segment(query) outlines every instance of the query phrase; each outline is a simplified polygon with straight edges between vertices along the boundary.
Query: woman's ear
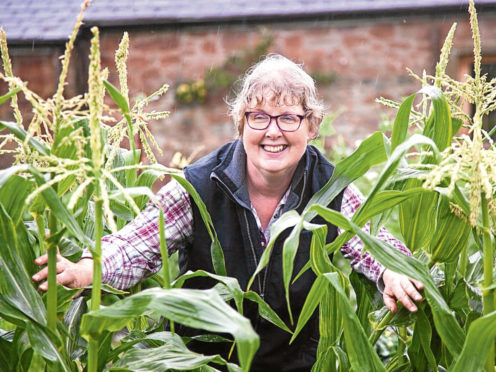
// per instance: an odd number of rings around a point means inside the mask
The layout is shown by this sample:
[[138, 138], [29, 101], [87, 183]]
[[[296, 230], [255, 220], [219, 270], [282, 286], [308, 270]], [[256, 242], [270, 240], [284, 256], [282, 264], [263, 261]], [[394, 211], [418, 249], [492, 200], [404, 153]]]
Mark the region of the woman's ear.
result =
[[307, 142], [309, 142], [317, 138], [318, 134], [318, 129], [311, 125], [307, 138]]

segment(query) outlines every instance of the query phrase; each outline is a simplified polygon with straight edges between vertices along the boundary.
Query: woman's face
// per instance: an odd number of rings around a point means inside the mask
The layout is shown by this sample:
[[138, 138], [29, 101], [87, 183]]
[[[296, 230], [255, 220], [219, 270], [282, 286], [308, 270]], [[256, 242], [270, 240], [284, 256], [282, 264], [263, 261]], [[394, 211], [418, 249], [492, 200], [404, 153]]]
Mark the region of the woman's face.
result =
[[[291, 132], [281, 131], [277, 125], [275, 119], [272, 119], [268, 127], [263, 130], [256, 130], [249, 127], [245, 118], [242, 138], [247, 157], [247, 177], [257, 177], [272, 178], [277, 176], [286, 177], [292, 177], [298, 163], [305, 151], [309, 139], [314, 137], [315, 131], [310, 129], [308, 119], [304, 118], [298, 130]], [[253, 111], [262, 112], [274, 116], [285, 114], [291, 114], [304, 115], [304, 110], [301, 104], [295, 105], [275, 105], [271, 102], [265, 99], [264, 103], [248, 108], [247, 111]]]

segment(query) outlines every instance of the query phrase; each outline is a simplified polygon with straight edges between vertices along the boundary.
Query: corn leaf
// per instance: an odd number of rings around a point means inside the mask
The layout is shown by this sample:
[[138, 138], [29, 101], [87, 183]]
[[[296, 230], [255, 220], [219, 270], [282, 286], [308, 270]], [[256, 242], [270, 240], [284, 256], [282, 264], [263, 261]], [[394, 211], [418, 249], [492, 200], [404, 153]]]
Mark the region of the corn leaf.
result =
[[129, 114], [130, 110], [129, 105], [127, 100], [116, 87], [106, 80], [103, 80], [103, 84], [113, 100], [121, 110], [123, 114]]
[[65, 338], [65, 347], [67, 351], [71, 357], [71, 359], [76, 359], [72, 357], [75, 356], [78, 349], [87, 342], [79, 336], [79, 332], [82, 316], [82, 315], [88, 311], [88, 307], [86, 301], [83, 297], [79, 297], [74, 299], [66, 313], [64, 315], [64, 325], [66, 326], [69, 337]]
[[249, 300], [258, 304], [258, 311], [260, 316], [275, 325], [291, 334], [292, 332], [287, 326], [273, 309], [262, 299], [258, 293], [252, 291], [244, 292], [244, 298]]
[[[438, 195], [436, 192], [431, 191], [429, 192], [419, 193], [412, 195], [400, 205], [399, 210], [400, 229], [405, 243], [410, 250], [414, 252], [424, 247], [429, 241], [435, 229], [436, 217], [436, 210]], [[417, 189], [422, 186], [422, 181], [417, 179], [409, 179], [406, 183], [405, 189]]]
[[3, 319], [8, 321], [16, 326], [25, 327], [25, 324], [30, 321], [30, 318], [27, 316], [9, 301], [5, 299], [5, 298], [0, 292], [0, 317]]
[[[28, 135], [27, 131], [23, 128], [12, 122], [4, 122], [0, 121], [0, 130], [4, 129], [8, 129], [12, 134], [22, 141], [25, 141]], [[31, 148], [33, 150], [43, 155], [48, 156], [50, 152], [50, 150], [42, 144], [35, 139], [29, 136], [28, 144]]]
[[402, 103], [399, 109], [394, 122], [393, 129], [391, 135], [391, 152], [400, 144], [405, 140], [408, 132], [409, 122], [409, 118], [413, 102], [417, 94], [415, 93], [406, 98]]
[[238, 281], [236, 278], [218, 275], [207, 272], [203, 270], [198, 270], [193, 272], [189, 271], [179, 277], [173, 284], [173, 288], [181, 288], [186, 280], [197, 277], [209, 277], [223, 284], [229, 293], [235, 301], [238, 310], [241, 314], [243, 308], [242, 306], [244, 293], [241, 289]]
[[[42, 192], [43, 197], [53, 213], [57, 216], [58, 220], [64, 224], [79, 241], [89, 246], [93, 245], [92, 241], [86, 236], [77, 222], [52, 187], [49, 187]], [[29, 171], [34, 177], [39, 187], [46, 183], [43, 177], [34, 167], [30, 167]]]
[[[336, 165], [332, 177], [322, 189], [315, 193], [308, 203], [304, 212], [314, 204], [318, 204], [326, 206], [343, 190], [352, 182], [367, 172], [371, 167], [384, 161], [387, 160], [384, 142], [383, 134], [377, 131], [362, 142], [356, 151]], [[309, 219], [313, 218], [314, 214], [309, 214]]]
[[2, 279], [0, 282], [0, 294], [2, 294], [4, 300], [27, 316], [29, 318], [41, 324], [46, 324], [45, 316], [46, 311], [42, 301], [35, 289], [28, 273], [17, 253], [17, 234], [12, 220], [8, 215], [2, 205], [0, 205], [0, 272]]
[[346, 344], [346, 349], [352, 369], [358, 371], [386, 371], [379, 357], [370, 343], [355, 313], [352, 305], [342, 286], [342, 279], [338, 273], [327, 273], [322, 276], [335, 290], [340, 299], [341, 313], [343, 320], [343, 331]]
[[134, 371], [197, 370], [215, 370], [213, 369], [206, 369], [209, 363], [215, 363], [221, 365], [229, 365], [229, 370], [239, 370], [235, 365], [227, 363], [224, 359], [217, 355], [207, 356], [189, 351], [179, 336], [168, 334], [167, 338], [164, 337], [156, 338], [152, 335], [148, 338], [137, 339], [141, 342], [151, 342], [156, 339], [160, 341], [161, 345], [157, 347], [143, 348], [142, 347], [129, 349], [123, 353], [117, 361], [110, 369], [110, 371], [116, 370], [121, 371]]
[[55, 362], [59, 368], [63, 371], [71, 372], [70, 364], [68, 363], [66, 358], [59, 350], [59, 345], [53, 342], [53, 338], [56, 336], [49, 337], [45, 330], [37, 324], [31, 323], [27, 323], [27, 332], [30, 343], [34, 350], [38, 353], [44, 358], [50, 361]]
[[183, 186], [188, 192], [193, 199], [197, 206], [199, 210], [204, 223], [209, 234], [212, 240], [211, 251], [212, 263], [216, 274], [221, 275], [225, 275], [227, 274], [225, 266], [224, 255], [219, 241], [216, 233], [214, 227], [213, 223], [204, 203], [198, 193], [190, 183], [183, 177], [173, 174], [170, 175]]
[[443, 196], [440, 201], [437, 207], [438, 213], [436, 228], [431, 237], [427, 251], [431, 254], [431, 260], [435, 262], [453, 262], [457, 260], [461, 251], [467, 246], [470, 235], [471, 228], [470, 224], [453, 213], [450, 209], [449, 200]]
[[22, 88], [20, 87], [18, 87], [1, 96], [0, 97], [0, 105], [6, 102], [7, 101], [19, 92]]
[[458, 355], [462, 348], [465, 337], [465, 335], [443, 297], [437, 288], [428, 270], [421, 262], [414, 258], [406, 256], [386, 243], [377, 238], [370, 235], [352, 223], [350, 223], [351, 227], [364, 243], [366, 247], [378, 261], [388, 268], [396, 272], [403, 274], [420, 281], [424, 284], [426, 297], [431, 307], [436, 328], [443, 341], [446, 345], [449, 351], [454, 355]]
[[301, 221], [301, 218], [297, 211], [292, 210], [285, 213], [271, 226], [271, 238], [264, 251], [261, 257], [256, 269], [254, 273], [250, 279], [247, 286], [248, 291], [256, 277], [263, 269], [267, 265], [269, 261], [273, 246], [275, 242], [281, 233], [288, 228], [293, 227]]
[[490, 347], [494, 344], [494, 340], [496, 336], [496, 312], [493, 312], [473, 321], [470, 327], [462, 350], [451, 372], [481, 371], [486, 361], [489, 354]]
[[415, 134], [394, 149], [384, 168], [379, 176], [377, 181], [363, 204], [369, 203], [369, 200], [373, 198], [382, 188], [393, 174], [396, 169], [405, 155], [409, 152], [412, 147], [426, 145], [433, 150], [435, 160], [439, 159], [439, 151], [434, 142], [430, 138], [420, 135]]
[[147, 311], [152, 311], [173, 321], [193, 328], [202, 329], [212, 332], [230, 333], [235, 337], [240, 363], [244, 371], [248, 371], [253, 357], [259, 345], [259, 339], [252, 327], [249, 320], [243, 317], [223, 301], [215, 290], [204, 290], [176, 289], [166, 290], [158, 288], [152, 288], [133, 295], [104, 308], [85, 314], [82, 321], [81, 330], [84, 337], [94, 337], [104, 331], [117, 331], [126, 325], [129, 320], [142, 315]]
[[411, 344], [408, 348], [408, 354], [410, 358], [412, 366], [418, 370], [426, 370], [428, 365], [432, 371], [438, 370], [436, 360], [431, 348], [432, 334], [432, 327], [423, 309], [420, 307], [417, 313]]
[[0, 185], [0, 202], [4, 207], [8, 215], [12, 218], [14, 225], [18, 225], [26, 206], [24, 202], [33, 189], [33, 183], [25, 178], [14, 174], [8, 178], [4, 184]]
[[434, 86], [425, 86], [418, 92], [420, 93], [427, 94], [431, 99], [433, 106], [432, 114], [427, 123], [423, 134], [433, 140], [439, 150], [442, 151], [451, 144], [453, 134], [453, 130], [449, 106], [441, 90]]
[[328, 289], [329, 284], [327, 282], [323, 277], [324, 276], [319, 275], [313, 284], [307, 296], [296, 326], [296, 328], [290, 341], [291, 344], [301, 331], [310, 318], [321, 301], [325, 293]]

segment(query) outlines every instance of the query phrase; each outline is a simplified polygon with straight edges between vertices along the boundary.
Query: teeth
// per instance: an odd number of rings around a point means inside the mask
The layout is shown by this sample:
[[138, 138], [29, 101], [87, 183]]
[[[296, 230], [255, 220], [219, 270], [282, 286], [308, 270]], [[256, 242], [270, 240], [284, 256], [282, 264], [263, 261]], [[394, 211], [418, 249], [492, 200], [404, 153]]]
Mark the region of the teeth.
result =
[[270, 146], [267, 145], [263, 146], [265, 151], [272, 152], [274, 153], [283, 151], [286, 147], [285, 145], [274, 146]]

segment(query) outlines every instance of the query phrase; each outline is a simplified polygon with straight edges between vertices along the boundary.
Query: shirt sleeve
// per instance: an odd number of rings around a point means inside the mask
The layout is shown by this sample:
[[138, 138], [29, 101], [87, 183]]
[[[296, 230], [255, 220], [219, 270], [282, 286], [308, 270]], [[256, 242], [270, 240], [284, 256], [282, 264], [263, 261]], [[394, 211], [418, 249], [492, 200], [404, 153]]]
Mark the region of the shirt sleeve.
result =
[[[159, 241], [159, 212], [161, 207], [164, 214], [164, 230], [169, 255], [184, 246], [192, 238], [192, 212], [189, 194], [177, 181], [173, 180], [160, 189], [156, 195], [155, 202], [149, 202], [144, 210], [132, 221], [116, 233], [105, 236], [102, 240], [102, 281], [115, 288], [123, 289], [131, 287], [146, 277], [155, 273], [160, 269], [162, 262]], [[91, 257], [90, 252], [86, 251], [82, 258]]]
[[[363, 241], [356, 235], [340, 248], [344, 257], [350, 260], [351, 267], [356, 271], [365, 275], [370, 280], [376, 283], [381, 292], [384, 287], [382, 280], [382, 275], [385, 269], [383, 265], [373, 258], [369, 252], [362, 253], [364, 246]], [[350, 219], [363, 202], [364, 198], [360, 191], [354, 185], [350, 184], [344, 192], [341, 208], [341, 212], [346, 218]], [[412, 254], [404, 244], [393, 236], [385, 227], [381, 227], [378, 232], [377, 237], [400, 251], [406, 255], [411, 256]], [[362, 229], [369, 233], [370, 231], [370, 223], [367, 223]], [[340, 228], [339, 233], [344, 232]]]

